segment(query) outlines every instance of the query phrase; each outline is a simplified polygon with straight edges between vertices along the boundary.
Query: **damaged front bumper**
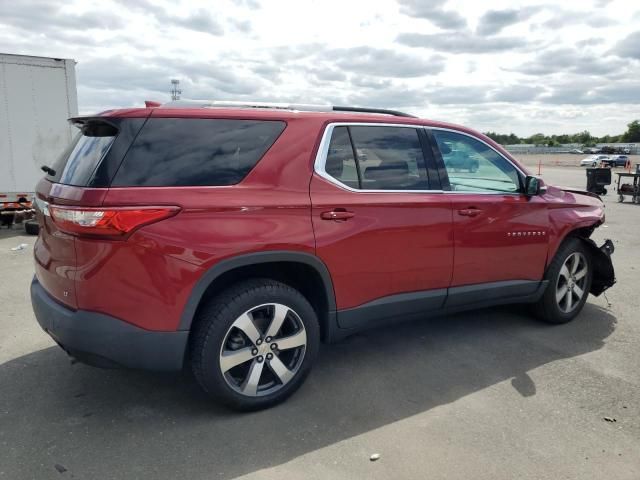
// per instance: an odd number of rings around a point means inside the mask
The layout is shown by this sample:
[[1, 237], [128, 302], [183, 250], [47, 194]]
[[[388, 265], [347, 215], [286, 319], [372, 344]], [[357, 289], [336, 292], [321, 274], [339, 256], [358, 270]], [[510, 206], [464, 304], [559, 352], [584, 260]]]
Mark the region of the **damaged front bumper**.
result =
[[590, 291], [594, 296], [598, 296], [616, 283], [615, 273], [611, 257], [614, 251], [614, 247], [613, 243], [610, 239], [606, 239], [602, 246], [598, 247], [593, 240], [584, 238], [585, 242], [592, 254], [593, 276]]

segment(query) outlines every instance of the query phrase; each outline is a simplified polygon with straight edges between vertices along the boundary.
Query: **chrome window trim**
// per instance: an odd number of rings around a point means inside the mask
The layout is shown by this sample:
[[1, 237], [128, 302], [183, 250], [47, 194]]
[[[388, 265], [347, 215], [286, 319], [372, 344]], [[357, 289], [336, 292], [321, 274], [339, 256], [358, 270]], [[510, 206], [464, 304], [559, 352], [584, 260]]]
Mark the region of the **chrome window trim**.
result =
[[367, 122], [332, 122], [326, 126], [316, 157], [314, 165], [314, 171], [321, 177], [339, 187], [348, 191], [358, 193], [427, 193], [443, 192], [440, 190], [395, 190], [373, 189], [355, 189], [341, 182], [327, 173], [325, 169], [326, 161], [332, 134], [335, 127], [347, 126], [368, 126], [391, 127], [412, 128], [417, 130], [423, 128], [424, 125], [387, 123]]
[[314, 163], [314, 172], [324, 179], [346, 191], [363, 194], [372, 193], [404, 193], [457, 194], [502, 195], [522, 195], [522, 192], [483, 192], [453, 191], [438, 189], [406, 190], [362, 189], [355, 189], [341, 182], [327, 173], [325, 169], [328, 152], [333, 131], [336, 127], [347, 126], [376, 126], [391, 127], [410, 128], [428, 130], [439, 130], [462, 134], [483, 143], [490, 148], [510, 164], [522, 175], [527, 176], [524, 172], [515, 165], [506, 157], [490, 145], [482, 140], [470, 134], [452, 129], [414, 124], [384, 123], [372, 122], [330, 122], [325, 128], [316, 156]]

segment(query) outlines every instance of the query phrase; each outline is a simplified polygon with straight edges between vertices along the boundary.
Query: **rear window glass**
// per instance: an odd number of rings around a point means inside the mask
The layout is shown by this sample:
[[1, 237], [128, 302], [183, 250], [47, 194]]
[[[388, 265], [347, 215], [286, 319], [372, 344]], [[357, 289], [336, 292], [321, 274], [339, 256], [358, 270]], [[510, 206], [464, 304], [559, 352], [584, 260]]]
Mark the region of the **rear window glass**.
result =
[[52, 165], [55, 175], [46, 177], [52, 181], [68, 185], [83, 186], [87, 185], [96, 169], [109, 150], [118, 132], [117, 128], [104, 123], [88, 123], [82, 127], [78, 134], [67, 148]]
[[149, 119], [129, 150], [112, 183], [113, 186], [219, 186], [232, 185], [241, 181], [257, 163], [271, 146], [285, 128], [285, 121], [260, 121], [213, 119]]
[[351, 126], [334, 128], [325, 163], [325, 173], [347, 186], [364, 190], [424, 190], [429, 188], [428, 180], [422, 148], [417, 130], [412, 127], [378, 126]]
[[362, 174], [362, 189], [389, 190], [420, 190], [428, 188], [427, 177], [422, 149], [416, 128], [376, 126], [352, 126], [350, 130], [354, 146], [357, 153], [360, 170]]

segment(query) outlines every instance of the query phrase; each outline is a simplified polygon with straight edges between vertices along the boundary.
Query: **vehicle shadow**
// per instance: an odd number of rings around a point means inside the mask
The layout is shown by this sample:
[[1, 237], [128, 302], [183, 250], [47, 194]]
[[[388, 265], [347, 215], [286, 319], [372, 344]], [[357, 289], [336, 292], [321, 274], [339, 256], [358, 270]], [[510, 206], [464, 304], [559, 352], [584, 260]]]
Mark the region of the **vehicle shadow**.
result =
[[536, 395], [536, 386], [526, 372], [547, 363], [599, 350], [617, 325], [614, 315], [588, 303], [580, 317], [571, 324], [552, 326], [537, 323], [516, 308], [489, 309], [437, 319], [418, 321], [371, 331], [322, 348], [318, 364], [301, 390], [284, 404], [265, 411], [240, 415], [217, 406], [208, 400], [189, 376], [157, 374], [118, 370], [102, 370], [70, 362], [59, 348], [48, 348], [0, 365], [0, 467], [8, 478], [47, 478], [63, 468], [77, 478], [218, 478], [227, 479], [292, 460], [298, 456], [456, 400], [502, 381], [510, 381], [516, 392], [524, 396]]

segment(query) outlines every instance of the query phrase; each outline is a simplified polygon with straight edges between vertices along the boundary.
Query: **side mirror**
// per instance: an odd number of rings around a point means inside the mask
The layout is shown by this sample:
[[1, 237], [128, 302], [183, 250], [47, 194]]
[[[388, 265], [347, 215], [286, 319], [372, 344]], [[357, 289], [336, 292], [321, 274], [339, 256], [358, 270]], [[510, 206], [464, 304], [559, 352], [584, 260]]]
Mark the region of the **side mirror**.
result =
[[541, 194], [541, 178], [534, 176], [527, 176], [525, 180], [525, 195], [529, 196], [533, 196]]

